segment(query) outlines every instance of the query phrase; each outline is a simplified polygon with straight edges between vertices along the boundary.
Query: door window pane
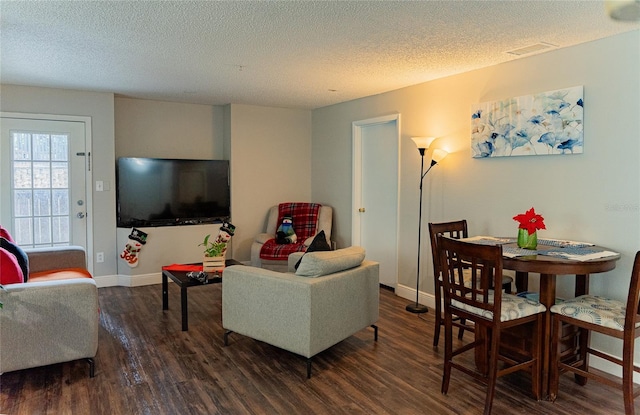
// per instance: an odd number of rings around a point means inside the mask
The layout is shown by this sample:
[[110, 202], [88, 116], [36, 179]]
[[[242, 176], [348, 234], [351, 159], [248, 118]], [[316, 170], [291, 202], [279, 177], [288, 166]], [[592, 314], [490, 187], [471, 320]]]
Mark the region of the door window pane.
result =
[[47, 216], [51, 215], [51, 193], [49, 189], [43, 190], [33, 190], [33, 197], [34, 201], [33, 206], [33, 216]]
[[53, 189], [52, 192], [52, 215], [69, 215], [69, 193], [67, 189]]
[[13, 215], [15, 238], [17, 243], [25, 247], [34, 246], [68, 245], [71, 237], [70, 221], [69, 138], [66, 134], [33, 134], [22, 131], [12, 131], [12, 181]]

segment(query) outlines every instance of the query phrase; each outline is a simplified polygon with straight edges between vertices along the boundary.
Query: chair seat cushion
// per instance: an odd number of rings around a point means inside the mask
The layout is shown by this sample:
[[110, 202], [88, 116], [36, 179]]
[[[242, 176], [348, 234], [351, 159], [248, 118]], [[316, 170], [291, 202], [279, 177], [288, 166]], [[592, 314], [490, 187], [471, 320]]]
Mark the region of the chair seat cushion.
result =
[[[500, 320], [502, 322], [509, 321], [529, 316], [546, 311], [546, 307], [540, 303], [529, 299], [519, 297], [511, 294], [503, 293]], [[493, 313], [489, 311], [485, 310], [453, 300], [452, 301], [452, 306], [489, 319], [493, 319]], [[493, 293], [491, 293], [487, 301], [493, 305]]]
[[65, 268], [67, 269], [62, 269], [50, 271], [44, 271], [30, 274], [29, 282], [39, 282], [46, 281], [61, 280], [81, 278], [92, 278], [92, 276], [87, 269], [80, 268]]
[[[624, 328], [626, 305], [619, 301], [591, 295], [583, 295], [553, 306], [549, 309], [553, 313], [571, 317], [575, 319], [622, 331]], [[639, 322], [636, 327], [640, 326]]]

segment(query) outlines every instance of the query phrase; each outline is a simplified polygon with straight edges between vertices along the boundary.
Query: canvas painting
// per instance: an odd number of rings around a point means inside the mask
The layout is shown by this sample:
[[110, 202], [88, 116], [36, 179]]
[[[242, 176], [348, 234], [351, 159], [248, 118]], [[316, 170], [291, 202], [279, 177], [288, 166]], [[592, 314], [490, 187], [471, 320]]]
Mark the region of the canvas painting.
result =
[[471, 143], [472, 157], [477, 158], [535, 155], [583, 154], [583, 86], [569, 88], [478, 104], [473, 107], [471, 118], [472, 124]]

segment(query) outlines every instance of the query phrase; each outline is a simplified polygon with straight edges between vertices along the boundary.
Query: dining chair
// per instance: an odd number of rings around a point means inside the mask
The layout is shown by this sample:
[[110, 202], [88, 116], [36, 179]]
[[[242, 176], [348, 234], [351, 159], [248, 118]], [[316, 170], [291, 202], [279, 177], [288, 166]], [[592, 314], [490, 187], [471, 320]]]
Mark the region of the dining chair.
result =
[[[628, 296], [626, 302], [590, 295], [583, 295], [551, 307], [553, 330], [551, 355], [550, 386], [550, 399], [555, 400], [558, 393], [560, 372], [571, 371], [577, 377], [595, 380], [607, 385], [622, 389], [626, 415], [634, 414], [634, 400], [640, 393], [640, 389], [634, 393], [633, 373], [640, 372], [640, 367], [634, 365], [635, 339], [640, 336], [640, 250], [636, 254], [631, 276]], [[589, 340], [591, 331], [623, 340], [622, 359], [601, 352], [590, 347]], [[616, 381], [597, 373], [589, 371], [588, 359], [590, 354], [622, 366], [622, 381]], [[563, 323], [573, 325], [579, 329], [578, 352], [577, 357], [571, 358], [571, 350], [562, 352], [563, 345], [567, 344], [562, 337]]]
[[[433, 347], [437, 347], [439, 342], [441, 327], [445, 323], [442, 314], [442, 292], [443, 288], [442, 277], [442, 273], [439, 259], [438, 240], [438, 236], [445, 236], [456, 239], [467, 238], [468, 234], [467, 221], [464, 220], [436, 223], [429, 223], [429, 229], [433, 263], [434, 279], [435, 305], [435, 326], [433, 343]], [[453, 318], [453, 325], [459, 328], [458, 338], [462, 340], [465, 329], [473, 333], [473, 326], [467, 325], [465, 321], [458, 318]], [[509, 276], [503, 275], [502, 288], [510, 293], [513, 278]], [[465, 281], [469, 286], [470, 278], [470, 273], [465, 272]]]
[[[540, 400], [540, 370], [542, 350], [541, 345], [543, 316], [546, 309], [543, 304], [490, 288], [501, 285], [502, 279], [502, 247], [469, 243], [439, 235], [438, 240], [440, 260], [443, 272], [444, 301], [445, 351], [442, 390], [447, 395], [452, 369], [456, 369], [487, 385], [484, 414], [489, 415], [491, 411], [497, 378], [519, 370], [527, 370], [531, 372], [532, 393], [535, 399]], [[515, 355], [505, 356], [500, 349], [500, 338], [503, 331], [525, 324], [532, 325], [531, 350]], [[476, 334], [473, 342], [453, 348], [453, 316], [475, 322]], [[455, 357], [472, 350], [487, 358], [486, 368], [479, 369], [477, 363], [473, 367], [469, 365], [469, 360]], [[466, 286], [463, 273], [466, 268], [471, 275], [471, 285]], [[498, 367], [498, 360], [507, 363], [500, 370]]]

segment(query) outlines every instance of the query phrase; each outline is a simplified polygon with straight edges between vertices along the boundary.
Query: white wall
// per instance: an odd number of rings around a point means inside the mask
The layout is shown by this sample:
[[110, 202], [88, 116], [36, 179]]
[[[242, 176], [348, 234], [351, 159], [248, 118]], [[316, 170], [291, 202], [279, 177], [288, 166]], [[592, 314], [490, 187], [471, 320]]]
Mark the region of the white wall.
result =
[[[544, 216], [547, 230], [539, 232], [539, 237], [557, 237], [595, 242], [623, 254], [615, 270], [591, 276], [590, 293], [626, 299], [633, 258], [640, 244], [640, 57], [640, 31], [624, 34], [386, 93], [315, 110], [313, 116], [312, 177], [314, 199], [320, 199], [335, 206], [334, 236], [342, 246], [351, 241], [351, 122], [359, 120], [399, 112], [402, 118], [401, 163], [399, 293], [409, 299], [415, 298], [416, 257], [418, 189], [420, 158], [410, 136], [435, 136], [439, 138], [434, 144], [452, 153], [425, 178], [424, 223], [467, 218], [471, 235], [481, 234], [515, 236], [517, 224], [511, 218], [533, 206]], [[545, 156], [484, 159], [472, 159], [470, 149], [470, 117], [472, 104], [564, 88], [584, 85], [584, 154], [569, 156]], [[433, 274], [428, 234], [423, 240], [421, 289], [426, 303], [433, 305]], [[593, 345], [606, 352], [621, 355], [620, 344], [594, 336]], [[562, 276], [558, 278], [558, 295], [570, 296], [574, 277]]]
[[268, 209], [272, 206], [284, 201], [311, 201], [311, 111], [305, 110], [265, 107], [232, 104], [227, 109], [229, 131], [224, 133], [229, 136], [231, 173], [232, 223], [237, 226], [232, 246], [232, 254], [235, 259], [246, 262], [250, 259], [250, 248], [255, 235], [264, 231]]

